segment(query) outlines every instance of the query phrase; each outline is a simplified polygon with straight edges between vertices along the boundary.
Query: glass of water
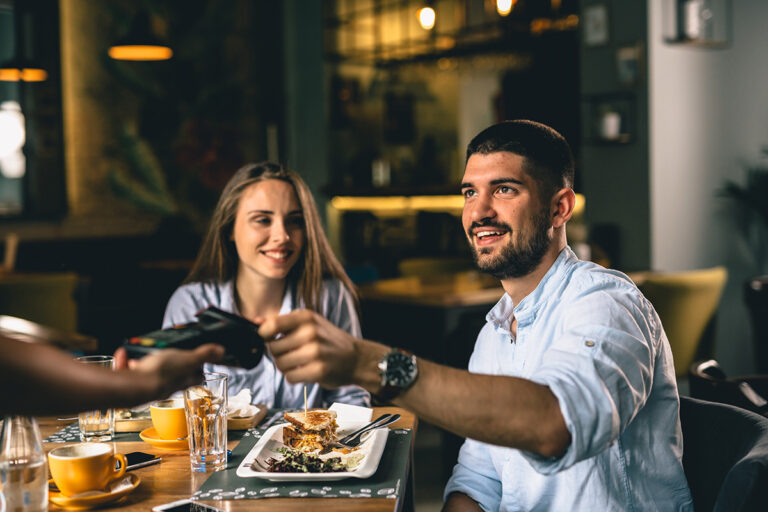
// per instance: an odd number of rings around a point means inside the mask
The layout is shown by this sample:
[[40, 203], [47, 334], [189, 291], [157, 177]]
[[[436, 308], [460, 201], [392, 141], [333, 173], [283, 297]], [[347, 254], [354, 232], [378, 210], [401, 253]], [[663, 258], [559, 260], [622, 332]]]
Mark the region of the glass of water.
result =
[[[80, 437], [81, 441], [88, 442], [99, 442], [112, 440], [115, 431], [114, 410], [110, 408], [101, 409], [81, 412], [78, 417], [79, 421]], [[114, 369], [114, 356], [94, 355], [92, 356], [85, 356], [76, 358], [76, 360], [84, 364], [98, 366], [110, 369]]]
[[185, 410], [188, 429], [188, 439], [190, 455], [191, 470], [200, 472], [219, 471], [225, 469], [227, 464], [227, 398], [228, 388], [226, 375], [219, 373], [205, 373], [203, 382], [185, 390]]

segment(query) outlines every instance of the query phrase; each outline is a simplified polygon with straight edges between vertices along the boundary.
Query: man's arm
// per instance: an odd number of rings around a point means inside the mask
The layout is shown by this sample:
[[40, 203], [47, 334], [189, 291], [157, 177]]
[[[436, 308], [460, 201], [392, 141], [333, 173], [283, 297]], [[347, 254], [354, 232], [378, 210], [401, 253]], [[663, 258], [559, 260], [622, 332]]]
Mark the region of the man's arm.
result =
[[[46, 414], [69, 413], [103, 407], [128, 407], [166, 396], [177, 390], [200, 382], [202, 363], [209, 361], [216, 361], [223, 356], [223, 348], [216, 345], [204, 345], [192, 351], [166, 350], [145, 357], [128, 369], [112, 371], [78, 363], [69, 354], [48, 346], [22, 342], [0, 337], [0, 386], [15, 391], [0, 394], [0, 411], [4, 414]], [[117, 354], [119, 360], [123, 354]]]
[[[474, 374], [419, 359], [419, 378], [413, 386], [393, 402], [410, 410], [425, 420], [460, 435], [492, 444], [517, 448], [549, 457], [556, 457], [565, 452], [571, 440], [556, 398], [549, 388], [527, 380], [513, 377]], [[354, 338], [312, 311], [295, 311], [289, 314], [268, 319], [262, 324], [259, 333], [268, 340], [282, 332], [284, 336], [268, 343], [276, 364], [290, 382], [319, 382], [328, 388], [353, 383], [375, 393], [381, 386], [376, 364], [391, 348], [375, 342]]]
[[500, 510], [503, 490], [500, 476], [497, 471], [490, 452], [493, 448], [487, 444], [470, 439], [466, 439], [459, 452], [457, 462], [447, 483], [444, 490], [444, 499], [448, 510], [460, 511], [467, 510]]

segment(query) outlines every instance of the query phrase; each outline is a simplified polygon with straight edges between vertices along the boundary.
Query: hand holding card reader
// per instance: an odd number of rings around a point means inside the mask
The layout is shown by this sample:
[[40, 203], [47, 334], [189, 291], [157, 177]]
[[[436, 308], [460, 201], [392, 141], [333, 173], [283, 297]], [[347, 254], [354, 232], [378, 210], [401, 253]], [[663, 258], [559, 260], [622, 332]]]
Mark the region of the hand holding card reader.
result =
[[130, 358], [140, 358], [155, 351], [169, 348], [184, 349], [193, 349], [205, 343], [215, 343], [224, 346], [226, 353], [220, 364], [251, 369], [260, 362], [264, 352], [264, 341], [257, 331], [259, 326], [242, 317], [220, 310], [212, 305], [196, 314], [198, 321], [179, 325], [130, 338], [123, 345]]

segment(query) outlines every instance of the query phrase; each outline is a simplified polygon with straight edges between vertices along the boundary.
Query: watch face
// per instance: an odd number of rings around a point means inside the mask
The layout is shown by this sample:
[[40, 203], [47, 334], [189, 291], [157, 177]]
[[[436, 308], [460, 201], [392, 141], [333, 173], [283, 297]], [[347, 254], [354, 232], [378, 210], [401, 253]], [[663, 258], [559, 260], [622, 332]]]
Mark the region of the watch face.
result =
[[386, 370], [387, 381], [392, 385], [399, 388], [403, 388], [409, 385], [415, 377], [416, 371], [416, 367], [411, 356], [401, 353], [391, 353], [387, 359], [387, 372]]

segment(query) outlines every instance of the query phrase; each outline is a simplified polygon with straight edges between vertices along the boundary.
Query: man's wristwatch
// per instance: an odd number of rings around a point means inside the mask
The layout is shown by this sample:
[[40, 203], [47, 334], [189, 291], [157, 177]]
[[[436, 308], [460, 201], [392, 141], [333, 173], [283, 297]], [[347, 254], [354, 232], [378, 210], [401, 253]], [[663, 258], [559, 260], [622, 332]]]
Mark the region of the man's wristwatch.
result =
[[379, 401], [384, 402], [389, 401], [396, 397], [409, 388], [416, 380], [418, 376], [418, 372], [417, 359], [412, 353], [402, 349], [395, 348], [380, 360], [377, 366], [381, 381], [381, 389], [374, 395]]

